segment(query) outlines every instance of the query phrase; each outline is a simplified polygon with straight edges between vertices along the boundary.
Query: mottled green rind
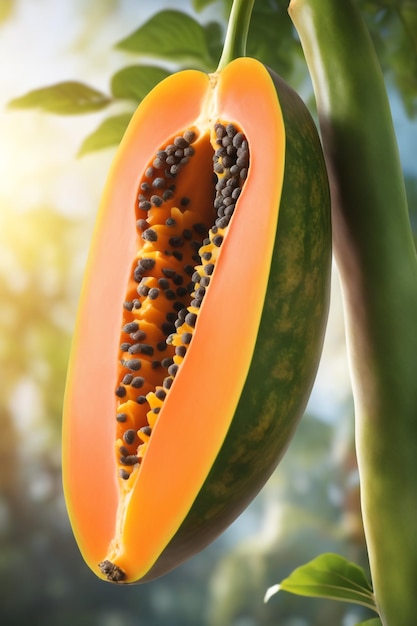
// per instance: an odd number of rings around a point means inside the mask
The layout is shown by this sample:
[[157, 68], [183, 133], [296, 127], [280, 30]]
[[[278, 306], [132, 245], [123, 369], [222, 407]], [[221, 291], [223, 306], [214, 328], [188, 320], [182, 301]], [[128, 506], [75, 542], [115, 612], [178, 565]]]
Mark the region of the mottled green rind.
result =
[[250, 370], [233, 420], [219, 455], [186, 518], [170, 543], [142, 582], [159, 576], [206, 546], [240, 515], [266, 482], [284, 454], [305, 409], [316, 374], [321, 354], [328, 313], [331, 260], [331, 232], [329, 191], [326, 171], [316, 127], [304, 104], [295, 92], [278, 77], [270, 71], [282, 107], [286, 132], [286, 165], [278, 226], [264, 307]]

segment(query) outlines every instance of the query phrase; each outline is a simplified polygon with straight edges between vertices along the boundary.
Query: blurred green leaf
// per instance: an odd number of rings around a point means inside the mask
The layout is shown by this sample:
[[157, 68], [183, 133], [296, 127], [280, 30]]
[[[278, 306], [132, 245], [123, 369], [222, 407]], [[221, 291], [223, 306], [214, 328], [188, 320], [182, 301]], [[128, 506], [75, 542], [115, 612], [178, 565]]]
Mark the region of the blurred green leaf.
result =
[[298, 595], [325, 598], [355, 603], [366, 607], [377, 612], [372, 588], [369, 583], [362, 568], [340, 556], [336, 554], [328, 553], [323, 554], [304, 565], [294, 570], [290, 576], [268, 590], [265, 597], [265, 601], [280, 590], [286, 591]]
[[112, 77], [111, 86], [112, 95], [116, 98], [133, 100], [138, 103], [160, 82], [170, 74], [170, 72], [159, 67], [136, 65], [123, 68]]
[[356, 0], [371, 35], [380, 62], [385, 75], [392, 79], [400, 94], [407, 114], [411, 118], [417, 116], [417, 0]]
[[355, 626], [384, 626], [379, 618], [373, 618], [369, 620], [367, 620], [364, 622], [359, 623]]
[[397, 16], [405, 35], [402, 39], [401, 32], [397, 39], [398, 45], [398, 49], [394, 59], [395, 78], [397, 86], [403, 98], [404, 105], [409, 117], [415, 117], [417, 114], [417, 2], [412, 3], [403, 1], [397, 11]]
[[117, 146], [120, 142], [131, 118], [132, 114], [128, 113], [123, 113], [106, 119], [101, 123], [95, 131], [86, 137], [82, 144], [78, 153], [78, 156], [83, 156], [92, 152], [100, 150], [105, 148]]
[[[42, 207], [28, 211], [10, 210], [3, 205], [0, 214], [0, 293], [1, 311], [0, 334], [0, 362], [2, 381], [0, 392], [0, 415], [3, 407], [8, 407], [14, 397], [14, 389], [22, 379], [30, 379], [38, 388], [42, 410], [41, 424], [46, 428], [53, 428], [56, 443], [60, 435], [62, 401], [70, 340], [70, 333], [68, 329], [72, 325], [70, 307], [77, 281], [74, 265], [74, 245], [80, 238], [80, 227], [75, 219], [64, 216], [52, 208]], [[30, 308], [31, 314], [30, 324], [25, 323], [26, 313]], [[28, 414], [33, 413], [34, 407], [28, 407]], [[12, 477], [17, 481], [17, 473]], [[18, 343], [21, 349], [15, 349]]]
[[202, 11], [203, 10], [208, 6], [211, 4], [213, 4], [219, 0], [192, 0], [192, 5], [194, 10], [198, 12]]
[[255, 2], [248, 36], [247, 51], [248, 55], [256, 58], [282, 76], [285, 80], [290, 81], [293, 77], [291, 76], [295, 63], [301, 56], [301, 50], [299, 42], [295, 38], [291, 21], [288, 15], [288, 0], [274, 0], [270, 2]]
[[163, 10], [153, 16], [145, 23], [131, 34], [116, 45], [118, 49], [138, 54], [162, 58], [168, 61], [193, 63], [204, 68], [211, 67], [213, 62], [208, 49], [205, 28], [191, 16], [178, 10]]
[[221, 55], [224, 41], [224, 34], [222, 26], [217, 22], [209, 22], [205, 27], [207, 45], [212, 59], [216, 61], [220, 60]]
[[82, 83], [74, 81], [65, 81], [49, 86], [33, 90], [22, 96], [16, 98], [9, 102], [9, 107], [13, 109], [40, 109], [46, 112], [64, 115], [83, 114], [99, 110], [107, 106], [112, 101], [108, 96]]
[[405, 30], [416, 53], [417, 53], [417, 2], [411, 2], [409, 1], [407, 2], [403, 0], [399, 7], [399, 13]]

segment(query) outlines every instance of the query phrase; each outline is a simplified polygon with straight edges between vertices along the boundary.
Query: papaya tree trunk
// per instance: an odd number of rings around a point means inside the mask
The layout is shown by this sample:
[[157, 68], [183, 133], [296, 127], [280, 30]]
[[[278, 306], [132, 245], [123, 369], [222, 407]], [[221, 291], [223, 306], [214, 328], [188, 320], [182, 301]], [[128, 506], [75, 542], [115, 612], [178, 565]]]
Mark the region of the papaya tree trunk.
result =
[[298, 32], [313, 81], [325, 155], [331, 183], [334, 249], [342, 286], [355, 408], [357, 454], [360, 474], [362, 510], [375, 596], [384, 626], [409, 626], [416, 622], [417, 610], [417, 379], [417, 261], [409, 220], [403, 178], [384, 80], [368, 32], [352, 0], [291, 0], [289, 13]]

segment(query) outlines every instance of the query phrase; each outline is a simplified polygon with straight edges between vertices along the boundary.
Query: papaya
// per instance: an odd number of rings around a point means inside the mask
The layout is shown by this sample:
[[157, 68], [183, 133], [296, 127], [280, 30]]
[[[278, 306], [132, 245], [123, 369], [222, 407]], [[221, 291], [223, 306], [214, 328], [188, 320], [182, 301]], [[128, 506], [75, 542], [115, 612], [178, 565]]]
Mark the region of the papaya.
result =
[[331, 257], [330, 197], [326, 170], [316, 127], [300, 97], [279, 77], [255, 59], [238, 57], [211, 75], [195, 70], [183, 70], [163, 80], [140, 104], [127, 129], [109, 173], [88, 258], [68, 372], [63, 421], [63, 482], [69, 516], [79, 548], [89, 566], [102, 579], [120, 583], [143, 582], [160, 576], [209, 544], [241, 513], [265, 483], [283, 455], [306, 406], [319, 363], [328, 312]]

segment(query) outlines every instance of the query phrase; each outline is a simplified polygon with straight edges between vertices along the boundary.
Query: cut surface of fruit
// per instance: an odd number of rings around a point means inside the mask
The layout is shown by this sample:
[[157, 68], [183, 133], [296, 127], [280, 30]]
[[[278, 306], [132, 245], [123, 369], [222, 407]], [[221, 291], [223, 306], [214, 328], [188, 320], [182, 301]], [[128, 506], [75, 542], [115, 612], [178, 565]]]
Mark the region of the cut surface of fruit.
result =
[[[311, 158], [303, 144], [318, 158], [318, 174], [301, 172], [300, 182], [287, 162], [287, 133], [275, 82], [268, 70], [254, 59], [241, 58], [211, 76], [195, 71], [183, 71], [168, 78], [150, 93], [133, 117], [116, 157], [105, 190], [88, 263], [73, 346], [65, 401], [63, 439], [64, 487], [70, 518], [80, 550], [98, 576], [117, 582], [133, 582], [164, 573], [210, 540], [203, 520], [215, 517], [200, 506], [195, 525], [178, 548], [176, 537], [202, 493], [217, 459], [228, 455], [223, 446], [238, 414], [241, 441], [253, 431], [254, 450], [258, 450], [260, 429], [274, 416], [276, 406], [265, 392], [258, 411], [237, 411], [248, 379], [253, 384], [253, 354], [270, 354], [269, 344], [273, 345], [279, 363], [279, 337], [289, 329], [271, 329], [271, 339], [262, 324], [263, 345], [259, 336], [267, 292], [272, 308], [304, 281], [303, 267], [297, 268], [270, 293], [272, 263], [277, 253], [277, 226], [281, 198], [287, 178], [297, 188], [294, 203], [309, 199], [313, 188], [317, 192], [312, 204], [326, 205], [328, 190], [317, 136], [307, 130], [296, 159]], [[329, 233], [328, 206], [316, 209], [314, 241], [306, 247], [317, 265], [307, 278], [309, 297], [315, 308], [311, 316], [317, 332], [305, 350], [310, 362], [302, 371], [304, 388], [312, 385], [324, 328], [329, 260]], [[237, 500], [248, 502], [266, 479], [280, 455], [265, 438], [268, 465]], [[223, 511], [210, 533], [219, 533], [241, 510], [233, 495], [230, 511]], [[291, 421], [278, 447], [283, 450], [306, 399], [302, 390], [299, 411], [290, 411]], [[296, 235], [306, 242], [302, 224], [297, 222], [292, 249], [297, 251]], [[240, 446], [244, 456], [250, 456], [250, 439]], [[164, 566], [164, 553], [176, 546]], [[315, 176], [311, 188], [302, 181]]]

